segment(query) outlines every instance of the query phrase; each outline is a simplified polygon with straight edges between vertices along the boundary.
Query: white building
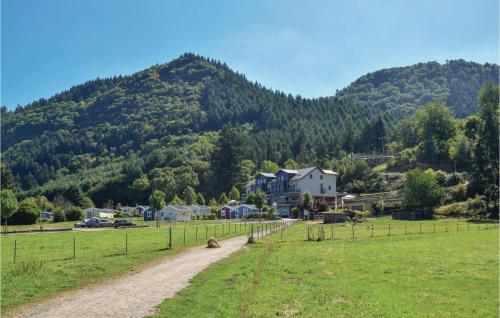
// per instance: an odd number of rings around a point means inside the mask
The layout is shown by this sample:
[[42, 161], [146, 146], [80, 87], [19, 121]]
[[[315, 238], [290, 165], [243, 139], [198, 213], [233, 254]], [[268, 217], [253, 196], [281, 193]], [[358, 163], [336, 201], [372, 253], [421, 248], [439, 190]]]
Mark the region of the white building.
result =
[[186, 207], [192, 211], [192, 215], [195, 215], [201, 217], [207, 217], [211, 215], [211, 208], [207, 206], [203, 205], [191, 205]]
[[110, 209], [89, 208], [88, 208], [82, 211], [85, 213], [85, 218], [94, 218], [92, 217], [99, 218], [113, 218], [114, 216], [114, 211]]
[[306, 192], [309, 192], [312, 196], [315, 202], [323, 202], [330, 206], [337, 206], [337, 190], [336, 186], [337, 178], [337, 173], [330, 170], [322, 169], [315, 167], [303, 169], [297, 170], [297, 174], [289, 180], [289, 192], [296, 195], [298, 199], [302, 198]]
[[[175, 205], [165, 205], [159, 212], [158, 210], [160, 220], [168, 220], [185, 221], [189, 221], [191, 218], [192, 210], [187, 207], [183, 206]], [[149, 210], [146, 212], [148, 220], [156, 220], [155, 216], [155, 212]]]

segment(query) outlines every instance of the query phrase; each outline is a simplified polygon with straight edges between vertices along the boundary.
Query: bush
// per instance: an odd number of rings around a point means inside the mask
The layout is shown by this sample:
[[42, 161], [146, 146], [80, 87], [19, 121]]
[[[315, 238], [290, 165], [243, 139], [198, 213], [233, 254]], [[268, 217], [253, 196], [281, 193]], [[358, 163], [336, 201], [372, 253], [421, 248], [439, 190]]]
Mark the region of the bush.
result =
[[12, 225], [27, 225], [34, 224], [40, 215], [40, 209], [35, 199], [30, 197], [31, 198], [27, 198], [20, 202], [17, 212], [12, 215], [8, 220], [8, 223]]
[[384, 211], [385, 207], [385, 204], [383, 200], [379, 200], [378, 202], [374, 203], [373, 207], [374, 215], [382, 215]]
[[409, 171], [406, 175], [406, 180], [403, 192], [403, 206], [410, 209], [417, 208], [432, 208], [438, 206], [442, 203], [444, 192], [437, 182], [437, 175], [431, 168], [425, 172], [418, 168]]
[[450, 189], [447, 195], [446, 200], [446, 201], [450, 203], [453, 202], [459, 202], [467, 200], [467, 184], [463, 183], [462, 183]]
[[445, 216], [450, 217], [475, 217], [484, 218], [486, 215], [486, 210], [487, 204], [483, 196], [476, 196], [475, 198], [471, 198], [464, 202], [458, 202], [442, 206], [436, 209], [436, 214]]
[[459, 173], [453, 173], [447, 176], [445, 186], [453, 186], [457, 185], [462, 182], [463, 182], [463, 176]]
[[291, 210], [292, 217], [294, 218], [298, 218], [300, 213], [300, 209], [297, 207], [293, 207]]
[[66, 219], [69, 221], [78, 221], [83, 219], [83, 214], [81, 208], [77, 207], [71, 207], [66, 213]]
[[66, 221], [66, 216], [64, 210], [63, 210], [59, 208], [54, 208], [54, 210], [52, 211], [54, 214], [54, 222], [62, 222]]

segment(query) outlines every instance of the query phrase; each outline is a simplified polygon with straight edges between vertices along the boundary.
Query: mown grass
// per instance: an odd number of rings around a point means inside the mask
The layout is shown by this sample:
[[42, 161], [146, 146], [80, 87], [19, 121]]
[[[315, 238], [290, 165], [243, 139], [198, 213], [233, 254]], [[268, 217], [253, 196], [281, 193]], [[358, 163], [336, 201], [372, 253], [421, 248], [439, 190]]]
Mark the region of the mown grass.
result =
[[158, 229], [153, 227], [145, 228], [93, 231], [80, 231], [2, 235], [1, 240], [1, 267], [2, 286], [1, 311], [5, 312], [23, 304], [31, 303], [57, 293], [124, 273], [152, 260], [181, 251], [185, 247], [204, 244], [206, 237], [227, 238], [247, 234], [251, 223], [214, 223], [210, 224], [194, 224], [172, 227], [172, 241], [173, 249], [168, 249], [169, 239], [169, 226]]
[[[390, 235], [369, 236], [350, 238], [348, 230], [343, 237], [341, 227], [337, 228], [337, 238], [320, 241], [306, 241], [308, 224], [299, 224], [284, 232], [283, 241], [279, 232], [248, 247], [229, 258], [207, 269], [194, 278], [190, 286], [159, 306], [159, 312], [153, 317], [493, 317], [498, 317], [498, 237], [498, 229], [493, 225], [480, 224], [480, 228], [460, 228], [463, 224], [459, 223], [459, 231], [445, 231], [444, 223], [437, 221], [427, 221], [422, 223], [432, 230], [435, 223], [443, 231], [409, 234], [399, 233]], [[419, 227], [412, 222], [392, 221], [394, 228]], [[375, 219], [367, 223], [382, 226], [388, 219]]]

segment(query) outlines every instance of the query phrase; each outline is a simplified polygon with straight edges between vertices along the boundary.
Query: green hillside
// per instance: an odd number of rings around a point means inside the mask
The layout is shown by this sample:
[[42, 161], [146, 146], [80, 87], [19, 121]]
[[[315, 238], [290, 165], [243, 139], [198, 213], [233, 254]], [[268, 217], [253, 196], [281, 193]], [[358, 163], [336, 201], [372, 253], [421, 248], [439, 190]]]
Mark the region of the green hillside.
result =
[[11, 112], [2, 106], [2, 160], [11, 171], [18, 185], [18, 193], [25, 195], [42, 193], [51, 198], [62, 193], [73, 193], [73, 202], [77, 201], [81, 190], [99, 205], [109, 199], [128, 204], [144, 201], [155, 182], [179, 195], [187, 185], [214, 196], [216, 189], [226, 191], [230, 185], [213, 185], [213, 171], [209, 168], [213, 150], [222, 127], [229, 123], [237, 126], [244, 136], [239, 142], [245, 145], [238, 150], [248, 163], [241, 179], [255, 171], [266, 159], [282, 164], [291, 157], [300, 163], [310, 163], [316, 153], [374, 150], [369, 144], [353, 148], [352, 131], [358, 132], [379, 118], [384, 118], [387, 128], [400, 119], [406, 117], [431, 100], [446, 100], [460, 117], [477, 111], [476, 99], [478, 91], [486, 80], [498, 81], [498, 66], [488, 64], [482, 65], [461, 61], [453, 61], [443, 65], [433, 62], [407, 67], [383, 70], [362, 77], [334, 97], [307, 99], [270, 90], [257, 83], [251, 82], [222, 63], [192, 54], [184, 54], [178, 59], [126, 76], [95, 80], [76, 86], [49, 99], [43, 99]]

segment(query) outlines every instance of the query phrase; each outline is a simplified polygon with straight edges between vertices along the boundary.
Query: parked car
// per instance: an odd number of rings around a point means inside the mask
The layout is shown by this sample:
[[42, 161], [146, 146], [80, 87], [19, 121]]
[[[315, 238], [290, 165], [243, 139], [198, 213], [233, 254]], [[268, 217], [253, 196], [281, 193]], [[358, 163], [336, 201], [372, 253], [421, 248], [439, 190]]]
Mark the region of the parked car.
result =
[[86, 225], [86, 227], [91, 227], [95, 228], [100, 227], [100, 222], [101, 220], [97, 218], [91, 218], [85, 221]]
[[114, 226], [115, 228], [124, 227], [135, 227], [136, 225], [135, 223], [128, 220], [117, 220], [114, 222]]
[[75, 222], [74, 227], [78, 228], [82, 228], [86, 227], [86, 222], [84, 221], [80, 221], [76, 223]]
[[97, 222], [99, 223], [99, 227], [112, 227], [114, 226], [114, 222], [113, 222], [109, 220], [103, 219], [101, 219]]

